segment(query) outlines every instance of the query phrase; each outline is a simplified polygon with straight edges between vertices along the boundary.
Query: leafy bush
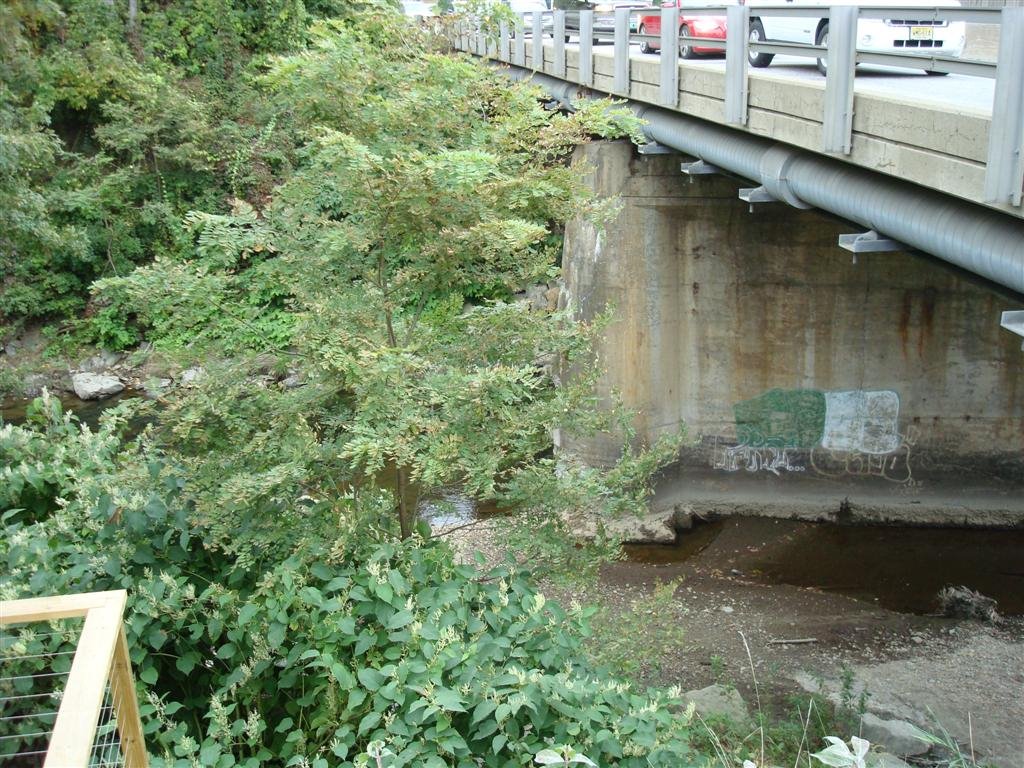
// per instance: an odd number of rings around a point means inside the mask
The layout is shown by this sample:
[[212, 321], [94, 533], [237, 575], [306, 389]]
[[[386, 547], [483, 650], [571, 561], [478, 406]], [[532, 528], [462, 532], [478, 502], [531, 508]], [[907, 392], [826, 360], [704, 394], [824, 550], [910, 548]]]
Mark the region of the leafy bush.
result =
[[121, 447], [121, 434], [125, 426], [124, 408], [110, 411], [102, 426], [96, 431], [83, 429], [74, 416], [64, 412], [59, 400], [49, 394], [34, 400], [26, 409], [24, 426], [0, 425], [0, 507], [5, 523], [31, 522], [43, 520], [58, 509], [62, 496], [65, 502], [76, 486], [74, 480], [78, 476], [100, 477], [113, 470], [115, 457]]
[[[156, 766], [355, 765], [373, 740], [387, 743], [390, 766], [509, 766], [530, 764], [533, 755], [552, 744], [570, 743], [603, 765], [682, 765], [689, 757], [687, 718], [671, 714], [664, 697], [641, 695], [583, 663], [576, 620], [542, 598], [525, 573], [506, 565], [483, 575], [470, 566], [456, 566], [447, 547], [415, 537], [400, 543], [372, 526], [380, 498], [372, 492], [349, 502], [345, 518], [324, 521], [325, 508], [308, 499], [291, 503], [297, 523], [284, 521], [278, 534], [292, 537], [281, 555], [256, 567], [234, 560], [206, 542], [206, 522], [185, 504], [189, 481], [159, 453], [130, 445], [89, 473], [59, 473], [60, 505], [45, 519], [34, 522], [7, 519], [0, 554], [5, 565], [0, 597], [124, 588], [131, 594], [126, 620], [132, 659], [146, 700], [142, 708], [149, 748], [161, 756]], [[49, 442], [54, 455], [68, 455], [95, 442], [90, 429], [55, 429], [52, 419], [7, 429], [8, 437]], [[14, 639], [29, 653], [55, 649], [64, 640], [23, 631]]]

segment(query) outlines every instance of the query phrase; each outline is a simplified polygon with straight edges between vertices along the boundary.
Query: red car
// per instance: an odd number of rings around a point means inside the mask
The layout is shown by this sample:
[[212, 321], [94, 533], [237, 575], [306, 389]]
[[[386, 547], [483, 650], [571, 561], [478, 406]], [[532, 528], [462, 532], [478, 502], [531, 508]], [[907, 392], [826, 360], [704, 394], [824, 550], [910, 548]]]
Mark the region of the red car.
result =
[[[694, 0], [672, 0], [662, 3], [663, 8], [679, 7], [680, 36], [690, 36], [726, 40], [726, 16], [688, 15], [685, 7], [703, 4], [703, 0], [699, 3]], [[659, 36], [661, 32], [661, 15], [641, 15], [638, 34]], [[724, 53], [721, 49], [698, 45], [693, 45], [680, 40], [680, 56], [685, 59], [693, 59], [697, 54]], [[660, 40], [641, 40], [640, 47], [642, 53], [654, 53], [660, 49]]]

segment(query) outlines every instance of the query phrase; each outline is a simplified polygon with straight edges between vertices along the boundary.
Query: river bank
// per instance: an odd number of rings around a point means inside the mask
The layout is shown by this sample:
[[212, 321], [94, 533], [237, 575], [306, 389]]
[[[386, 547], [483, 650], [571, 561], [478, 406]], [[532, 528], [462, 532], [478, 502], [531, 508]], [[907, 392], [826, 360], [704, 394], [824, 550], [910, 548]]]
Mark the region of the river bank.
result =
[[[863, 699], [867, 714], [886, 722], [912, 722], [934, 731], [939, 723], [986, 761], [1007, 767], [1019, 764], [1024, 704], [1024, 616], [1011, 616], [998, 625], [936, 615], [932, 604], [919, 605], [917, 613], [892, 610], [866, 592], [857, 598], [822, 586], [800, 586], [765, 577], [753, 566], [793, 545], [793, 526], [785, 521], [737, 518], [723, 521], [713, 536], [698, 527], [692, 552], [680, 562], [619, 562], [605, 566], [591, 591], [568, 594], [548, 585], [545, 592], [565, 603], [601, 605], [600, 623], [628, 639], [640, 666], [640, 683], [694, 690], [716, 683], [734, 686], [753, 709], [759, 702], [766, 714], [781, 715], [794, 697], [806, 700], [813, 691], [857, 707]], [[500, 521], [484, 520], [447, 535], [464, 559], [481, 550], [491, 559], [501, 558]], [[679, 581], [668, 599], [654, 598], [659, 585]], [[866, 737], [880, 738], [870, 717], [861, 726]], [[905, 563], [917, 569], [928, 566], [920, 552]], [[857, 556], [856, 542], [849, 544], [849, 556]], [[899, 591], [900, 584], [889, 583], [888, 592]], [[837, 573], [847, 567], [836, 561]]]

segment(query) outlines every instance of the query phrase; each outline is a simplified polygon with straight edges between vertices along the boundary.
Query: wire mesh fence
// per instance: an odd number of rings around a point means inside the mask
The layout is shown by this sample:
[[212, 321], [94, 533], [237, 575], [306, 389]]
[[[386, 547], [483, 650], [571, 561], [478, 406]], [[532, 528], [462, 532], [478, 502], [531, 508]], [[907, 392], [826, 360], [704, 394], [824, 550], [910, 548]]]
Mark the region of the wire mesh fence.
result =
[[42, 766], [53, 730], [83, 621], [79, 619], [67, 619], [50, 625], [46, 631], [38, 631], [42, 625], [10, 626], [0, 625], [0, 764], [14, 768]]
[[122, 766], [145, 768], [148, 763], [141, 732], [135, 689], [122, 623], [125, 595], [123, 591], [17, 601], [0, 602], [0, 766], [12, 768], [102, 768]]

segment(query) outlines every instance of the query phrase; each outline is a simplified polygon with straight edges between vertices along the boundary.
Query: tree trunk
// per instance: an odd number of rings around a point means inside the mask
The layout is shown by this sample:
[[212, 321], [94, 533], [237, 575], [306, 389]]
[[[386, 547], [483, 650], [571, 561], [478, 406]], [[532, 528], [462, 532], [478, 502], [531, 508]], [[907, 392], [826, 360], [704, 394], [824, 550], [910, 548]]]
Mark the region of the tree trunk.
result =
[[406, 540], [412, 535], [413, 529], [413, 524], [412, 517], [407, 498], [407, 471], [401, 467], [396, 467], [396, 490], [398, 497], [398, 509], [401, 539]]
[[138, 9], [138, 0], [128, 0], [128, 10], [127, 33], [129, 44], [137, 60], [141, 62], [143, 57], [142, 52], [142, 48], [137, 25]]

